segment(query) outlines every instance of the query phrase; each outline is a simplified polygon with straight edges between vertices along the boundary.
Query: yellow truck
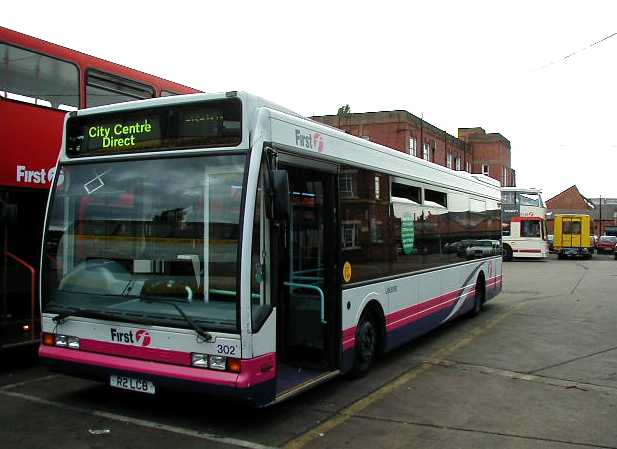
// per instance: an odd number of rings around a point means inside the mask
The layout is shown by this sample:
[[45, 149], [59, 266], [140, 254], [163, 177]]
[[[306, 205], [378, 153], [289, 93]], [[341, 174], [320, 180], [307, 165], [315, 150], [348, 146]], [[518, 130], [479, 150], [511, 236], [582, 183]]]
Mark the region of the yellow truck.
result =
[[554, 249], [558, 254], [559, 259], [572, 256], [580, 256], [588, 259], [592, 257], [593, 252], [592, 227], [591, 216], [584, 214], [557, 214], [554, 219]]

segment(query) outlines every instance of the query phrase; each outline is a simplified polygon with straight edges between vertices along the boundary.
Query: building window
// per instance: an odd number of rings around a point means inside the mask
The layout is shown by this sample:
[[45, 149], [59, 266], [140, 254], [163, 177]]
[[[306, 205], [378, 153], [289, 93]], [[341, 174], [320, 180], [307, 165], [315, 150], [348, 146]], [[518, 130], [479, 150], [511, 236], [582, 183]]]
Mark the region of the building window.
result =
[[415, 137], [410, 137], [409, 139], [408, 146], [409, 154], [413, 156], [417, 156], [417, 141]]
[[423, 159], [429, 161], [430, 159], [430, 148], [428, 143], [424, 143], [423, 146]]
[[376, 175], [374, 178], [375, 197], [376, 201], [380, 199], [380, 177]]
[[490, 176], [489, 171], [489, 165], [485, 164], [482, 164], [482, 174], [488, 176]]
[[455, 161], [455, 167], [457, 171], [460, 171], [461, 169], [461, 158], [459, 157], [457, 157]]
[[354, 178], [353, 173], [349, 172], [341, 173], [339, 179], [340, 189], [340, 193], [341, 197], [346, 198], [354, 197], [355, 195], [354, 182]]
[[505, 167], [503, 167], [503, 177], [502, 186], [507, 186], [507, 168]]
[[470, 173], [472, 172], [472, 168], [471, 163], [472, 162], [468, 161], [466, 163], [466, 171]]
[[359, 223], [351, 222], [343, 222], [342, 225], [342, 249], [354, 249], [359, 247], [358, 238], [359, 230], [360, 226]]
[[448, 153], [447, 156], [447, 168], [448, 168], [452, 169], [452, 165], [453, 157], [451, 153]]

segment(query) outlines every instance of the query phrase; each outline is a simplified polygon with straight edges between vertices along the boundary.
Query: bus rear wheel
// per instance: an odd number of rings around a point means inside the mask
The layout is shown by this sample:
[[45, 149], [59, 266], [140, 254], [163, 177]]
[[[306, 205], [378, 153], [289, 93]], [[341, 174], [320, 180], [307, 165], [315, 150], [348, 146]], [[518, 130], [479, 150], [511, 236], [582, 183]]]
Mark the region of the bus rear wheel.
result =
[[513, 259], [513, 252], [510, 246], [508, 245], [504, 245], [503, 252], [503, 260], [506, 261], [512, 261]]
[[362, 377], [367, 374], [377, 355], [378, 343], [378, 334], [376, 325], [369, 313], [364, 312], [356, 329], [356, 340], [354, 364], [350, 373], [351, 378], [357, 378]]
[[476, 283], [475, 290], [474, 304], [473, 307], [469, 313], [469, 317], [474, 317], [480, 314], [484, 306], [486, 289], [485, 288], [485, 281], [482, 273], [478, 278]]

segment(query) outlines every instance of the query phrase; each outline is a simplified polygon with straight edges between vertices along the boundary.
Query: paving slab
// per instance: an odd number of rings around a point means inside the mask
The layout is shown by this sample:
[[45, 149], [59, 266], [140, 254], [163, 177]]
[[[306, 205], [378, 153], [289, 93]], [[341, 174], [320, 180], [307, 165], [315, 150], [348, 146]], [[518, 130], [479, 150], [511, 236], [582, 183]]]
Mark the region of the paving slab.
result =
[[589, 446], [531, 438], [457, 429], [434, 427], [409, 423], [392, 422], [355, 417], [350, 419], [343, 428], [338, 428], [323, 437], [319, 437], [311, 441], [306, 449], [331, 448], [356, 448], [421, 449], [566, 449], [589, 449]]
[[617, 389], [612, 393], [578, 389], [513, 379], [484, 373], [439, 366], [435, 366], [409, 384], [397, 390], [395, 394], [377, 401], [362, 413], [367, 419], [390, 420], [422, 424], [430, 426], [463, 429], [470, 431], [520, 436], [520, 437], [617, 448]]

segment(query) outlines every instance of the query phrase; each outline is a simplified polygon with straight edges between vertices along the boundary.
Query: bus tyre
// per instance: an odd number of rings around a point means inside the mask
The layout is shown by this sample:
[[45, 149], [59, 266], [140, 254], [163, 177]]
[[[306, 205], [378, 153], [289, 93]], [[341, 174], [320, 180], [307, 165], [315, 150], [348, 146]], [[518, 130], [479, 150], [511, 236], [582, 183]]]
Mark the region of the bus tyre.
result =
[[506, 261], [512, 261], [513, 259], [513, 253], [511, 248], [509, 245], [505, 245], [503, 249], [503, 260]]
[[377, 354], [378, 342], [378, 336], [376, 324], [368, 312], [364, 312], [356, 329], [356, 339], [354, 363], [350, 373], [351, 378], [360, 378], [367, 374]]
[[475, 288], [475, 292], [474, 303], [473, 307], [469, 314], [470, 317], [474, 317], [480, 314], [483, 308], [485, 300], [485, 284], [483, 275], [480, 275], [477, 280]]

